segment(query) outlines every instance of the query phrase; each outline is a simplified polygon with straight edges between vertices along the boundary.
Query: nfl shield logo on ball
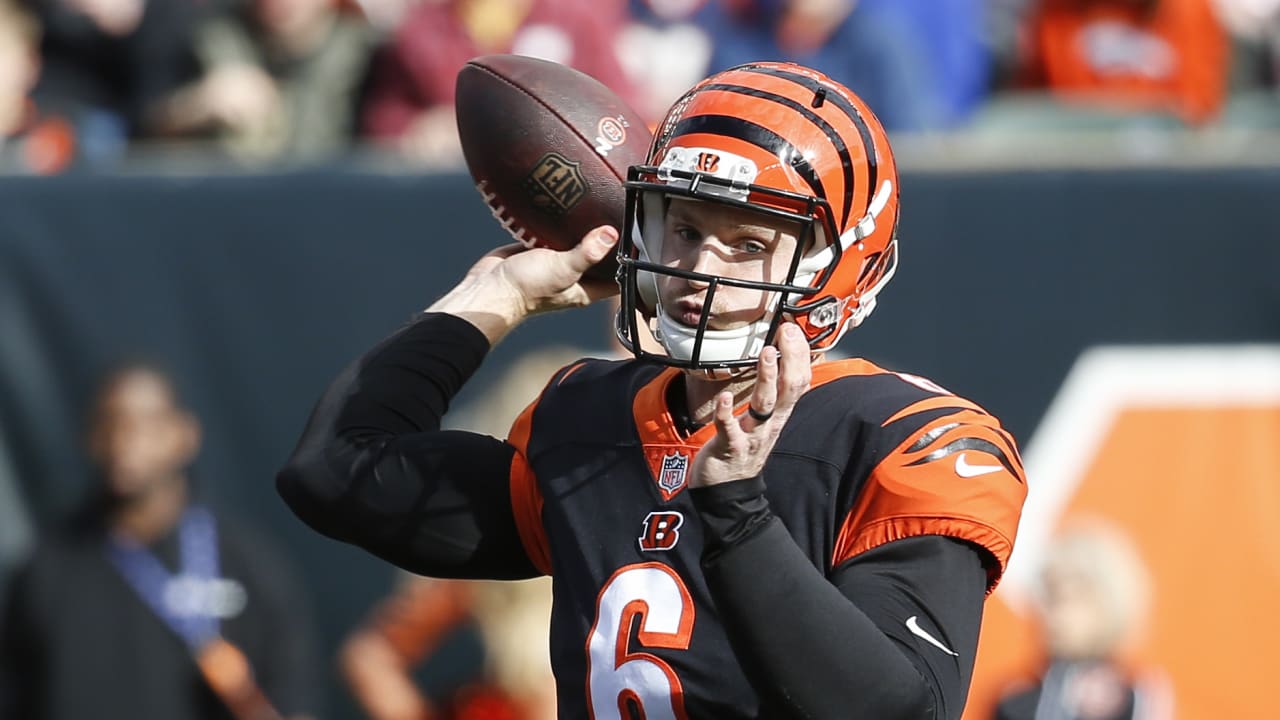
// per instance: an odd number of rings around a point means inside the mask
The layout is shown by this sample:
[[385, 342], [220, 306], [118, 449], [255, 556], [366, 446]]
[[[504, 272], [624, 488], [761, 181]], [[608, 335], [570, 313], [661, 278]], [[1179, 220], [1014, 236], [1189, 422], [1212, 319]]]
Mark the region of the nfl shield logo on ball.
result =
[[662, 456], [662, 463], [658, 479], [658, 484], [668, 498], [676, 493], [685, 485], [688, 462], [688, 456], [682, 453], [675, 453]]
[[580, 169], [580, 164], [569, 160], [560, 154], [552, 152], [543, 156], [526, 179], [524, 185], [531, 196], [535, 206], [554, 215], [562, 215], [576, 205], [586, 194], [586, 181]]

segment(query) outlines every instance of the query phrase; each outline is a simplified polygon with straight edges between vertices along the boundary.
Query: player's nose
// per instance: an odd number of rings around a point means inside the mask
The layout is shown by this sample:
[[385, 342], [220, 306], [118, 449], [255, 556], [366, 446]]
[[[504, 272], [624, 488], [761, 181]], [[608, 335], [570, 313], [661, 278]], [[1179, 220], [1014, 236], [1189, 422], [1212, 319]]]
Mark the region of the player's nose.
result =
[[[708, 237], [693, 249], [692, 264], [691, 271], [704, 275], [717, 276], [723, 274], [724, 253], [723, 248], [714, 238]], [[698, 287], [706, 287], [708, 283], [700, 280], [691, 280], [691, 285]]]

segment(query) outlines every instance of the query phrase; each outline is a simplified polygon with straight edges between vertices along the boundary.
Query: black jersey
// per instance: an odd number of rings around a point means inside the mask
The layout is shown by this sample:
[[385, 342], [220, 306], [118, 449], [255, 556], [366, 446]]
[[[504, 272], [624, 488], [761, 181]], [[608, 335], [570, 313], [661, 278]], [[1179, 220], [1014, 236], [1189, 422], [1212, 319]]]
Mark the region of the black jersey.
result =
[[[561, 696], [561, 703], [587, 702], [595, 719], [616, 715], [620, 703], [642, 704], [645, 717], [754, 717], [753, 690], [740, 668], [723, 660], [733, 654], [702, 572], [703, 531], [685, 482], [694, 453], [716, 432], [709, 424], [685, 438], [668, 410], [667, 388], [679, 371], [635, 362], [584, 361], [561, 371], [536, 403], [517, 421], [509, 440], [522, 451], [513, 464], [513, 498], [523, 541], [536, 566], [555, 577], [552, 648], [553, 666], [568, 679], [589, 678], [585, 699], [575, 682]], [[982, 409], [918, 378], [887, 372], [863, 360], [816, 365], [814, 387], [800, 400], [776, 444], [763, 473], [768, 503], [810, 563], [824, 575], [857, 554], [900, 538], [941, 534], [968, 541], [989, 551], [991, 584], [1009, 555], [1025, 487], [1013, 440]]]
[[432, 576], [509, 578], [549, 573], [554, 579], [551, 652], [561, 718], [960, 717], [972, 667], [983, 598], [999, 578], [1011, 549], [1026, 485], [1014, 442], [994, 418], [977, 406], [919, 378], [887, 371], [861, 360], [816, 364], [811, 388], [794, 408], [760, 476], [691, 490], [686, 483], [697, 450], [716, 433], [713, 425], [684, 434], [668, 409], [670, 384], [681, 372], [636, 361], [587, 360], [562, 369], [516, 422], [507, 441], [438, 429], [445, 406], [488, 350], [481, 334], [463, 320], [435, 314], [403, 330], [348, 368], [323, 397], [294, 456], [278, 478], [281, 493], [298, 515], [323, 533], [357, 544], [412, 571]]

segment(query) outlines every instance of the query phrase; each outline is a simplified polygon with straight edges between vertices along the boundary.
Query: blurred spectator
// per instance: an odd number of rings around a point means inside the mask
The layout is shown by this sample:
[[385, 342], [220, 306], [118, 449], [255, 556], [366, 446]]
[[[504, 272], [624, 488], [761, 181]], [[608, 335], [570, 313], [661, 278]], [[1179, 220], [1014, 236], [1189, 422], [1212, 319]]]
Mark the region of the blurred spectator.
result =
[[680, 94], [707, 73], [758, 60], [789, 60], [816, 67], [841, 80], [868, 99], [878, 116], [891, 130], [935, 130], [960, 125], [990, 91], [990, 52], [983, 0], [752, 0], [744, 3], [727, 0], [631, 0], [632, 22], [623, 36], [619, 50], [625, 66], [644, 92], [644, 112], [659, 117]]
[[715, 50], [710, 64], [712, 72], [756, 60], [789, 60], [821, 69], [865, 98], [889, 131], [923, 131], [940, 129], [959, 123], [987, 92], [989, 53], [984, 36], [984, 4], [978, 0], [757, 0], [734, 5], [734, 18], [729, 28], [716, 34]]
[[355, 110], [374, 44], [374, 31], [360, 16], [338, 11], [337, 0], [247, 0], [231, 12], [212, 17], [200, 25], [195, 38], [195, 49], [204, 73], [201, 79], [173, 97], [158, 122], [170, 134], [213, 133], [235, 156], [248, 159], [314, 159], [346, 151], [355, 135]]
[[1192, 126], [1214, 119], [1225, 99], [1229, 57], [1227, 38], [1209, 0], [1040, 0], [1027, 25], [1023, 85], [1052, 91], [1060, 100], [1114, 110], [1173, 114]]
[[[551, 607], [551, 578], [514, 582], [440, 580], [407, 576], [405, 582], [375, 609], [367, 622], [350, 635], [342, 651], [341, 670], [361, 705], [373, 720], [448, 718], [455, 720], [554, 720], [556, 716], [555, 689], [549, 658], [549, 627]], [[449, 426], [502, 437], [520, 412], [535, 399], [550, 377], [560, 368], [585, 356], [582, 348], [549, 347], [529, 352], [514, 363], [483, 396], [459, 409]], [[412, 670], [432, 654], [450, 632], [469, 623], [479, 627], [485, 651], [485, 676], [449, 697], [428, 698], [413, 681]]]
[[375, 64], [369, 94], [362, 110], [363, 133], [393, 147], [412, 160], [436, 164], [460, 164], [461, 154], [453, 106], [456, 74], [469, 59], [482, 54], [509, 53], [532, 56], [565, 64], [592, 75], [630, 102], [634, 95], [616, 57], [616, 41], [625, 21], [625, 0], [424, 0], [412, 8]]
[[929, 130], [950, 129], [964, 124], [976, 108], [986, 100], [992, 90], [993, 50], [988, 34], [993, 30], [988, 18], [993, 12], [989, 0], [862, 0], [868, 11], [896, 15], [905, 28], [903, 32], [917, 36], [919, 40], [915, 46], [921, 49], [933, 87], [929, 92], [934, 99], [930, 124], [922, 129]]
[[196, 499], [185, 471], [200, 446], [199, 422], [178, 403], [173, 383], [161, 372], [134, 364], [112, 374], [100, 388], [91, 420], [88, 448], [102, 476], [81, 513], [67, 527], [43, 540], [12, 582], [0, 634], [0, 685], [12, 694], [1, 698], [0, 717], [45, 720], [164, 718], [170, 720], [233, 718], [239, 720], [313, 716], [319, 683], [311, 668], [311, 632], [304, 598], [268, 544], [213, 513]]
[[985, 13], [985, 30], [983, 34], [989, 50], [991, 66], [991, 89], [1000, 89], [1014, 86], [1021, 74], [1020, 68], [1025, 56], [1023, 39], [1028, 13], [1040, 0], [987, 0]]
[[395, 30], [401, 23], [411, 7], [420, 0], [346, 0], [350, 4], [356, 6], [373, 28], [381, 35], [389, 34]]
[[73, 129], [79, 157], [91, 163], [118, 161], [131, 138], [149, 137], [155, 130], [151, 121], [153, 109], [198, 72], [190, 50], [191, 32], [199, 12], [197, 0], [31, 0], [43, 31], [41, 47], [42, 69], [35, 93], [36, 104], [47, 115], [66, 118]]
[[1162, 675], [1153, 671], [1135, 672], [1129, 654], [1142, 633], [1149, 614], [1151, 592], [1149, 576], [1133, 545], [1116, 529], [1099, 521], [1077, 521], [1055, 539], [1041, 571], [1038, 608], [1048, 661], [1042, 675], [1033, 682], [1017, 686], [1001, 701], [996, 714], [997, 720], [1166, 720], [1172, 717], [1172, 700]]
[[[8, 577], [15, 563], [26, 557], [29, 552], [32, 539], [32, 529], [27, 507], [17, 483], [16, 474], [4, 437], [0, 434], [0, 598], [4, 597]], [[0, 617], [2, 614], [2, 600], [0, 600]], [[5, 693], [0, 688], [0, 697]]]
[[1280, 90], [1280, 0], [1213, 0], [1219, 15], [1233, 42], [1233, 55], [1230, 87], [1233, 92], [1244, 92], [1262, 90], [1275, 91]]
[[[445, 580], [406, 576], [400, 587], [377, 607], [367, 622], [347, 639], [341, 653], [341, 671], [363, 709], [372, 720], [556, 720], [555, 690], [549, 661], [548, 640], [551, 595], [550, 578], [513, 582]], [[467, 681], [444, 697], [428, 697], [415, 683], [412, 670], [438, 650], [450, 634], [472, 623], [479, 629], [484, 647], [487, 670], [478, 678]]]
[[0, 172], [49, 174], [63, 170], [70, 164], [74, 151], [74, 137], [72, 128], [60, 118], [45, 118], [40, 115], [31, 94], [39, 75], [39, 27], [34, 17], [6, 0], [0, 0]]
[[687, 90], [707, 75], [717, 33], [725, 31], [728, 26], [724, 3], [720, 0], [630, 0], [628, 7], [629, 20], [618, 38], [618, 57], [623, 69], [635, 88], [635, 109], [653, 125], [659, 121], [674, 102]]

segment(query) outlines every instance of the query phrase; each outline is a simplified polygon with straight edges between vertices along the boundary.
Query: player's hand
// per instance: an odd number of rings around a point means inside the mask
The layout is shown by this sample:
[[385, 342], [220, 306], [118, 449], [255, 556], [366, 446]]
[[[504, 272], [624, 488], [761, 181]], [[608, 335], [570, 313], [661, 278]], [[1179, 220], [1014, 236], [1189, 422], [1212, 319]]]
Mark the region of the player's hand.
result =
[[472, 267], [459, 285], [430, 307], [428, 311], [445, 312], [462, 317], [478, 327], [493, 343], [528, 316], [566, 308], [585, 306], [597, 300], [619, 293], [616, 281], [582, 278], [585, 272], [612, 252], [618, 240], [618, 232], [614, 227], [602, 226], [591, 231], [573, 248], [561, 251], [512, 244], [487, 253]]
[[758, 358], [755, 384], [750, 397], [750, 410], [737, 416], [733, 414], [734, 398], [730, 391], [721, 392], [716, 400], [714, 419], [717, 434], [695, 456], [689, 483], [691, 487], [703, 487], [755, 476], [760, 473], [777, 439], [800, 397], [809, 389], [812, 375], [810, 348], [801, 330], [791, 322], [780, 327], [776, 347], [765, 347]]
[[524, 311], [530, 315], [572, 307], [585, 306], [597, 300], [619, 294], [617, 281], [583, 278], [584, 273], [614, 251], [619, 232], [611, 226], [601, 226], [587, 233], [577, 245], [569, 250], [559, 251], [538, 248], [526, 249], [519, 245], [507, 246], [514, 252], [506, 253], [494, 267], [499, 276], [524, 303]]

